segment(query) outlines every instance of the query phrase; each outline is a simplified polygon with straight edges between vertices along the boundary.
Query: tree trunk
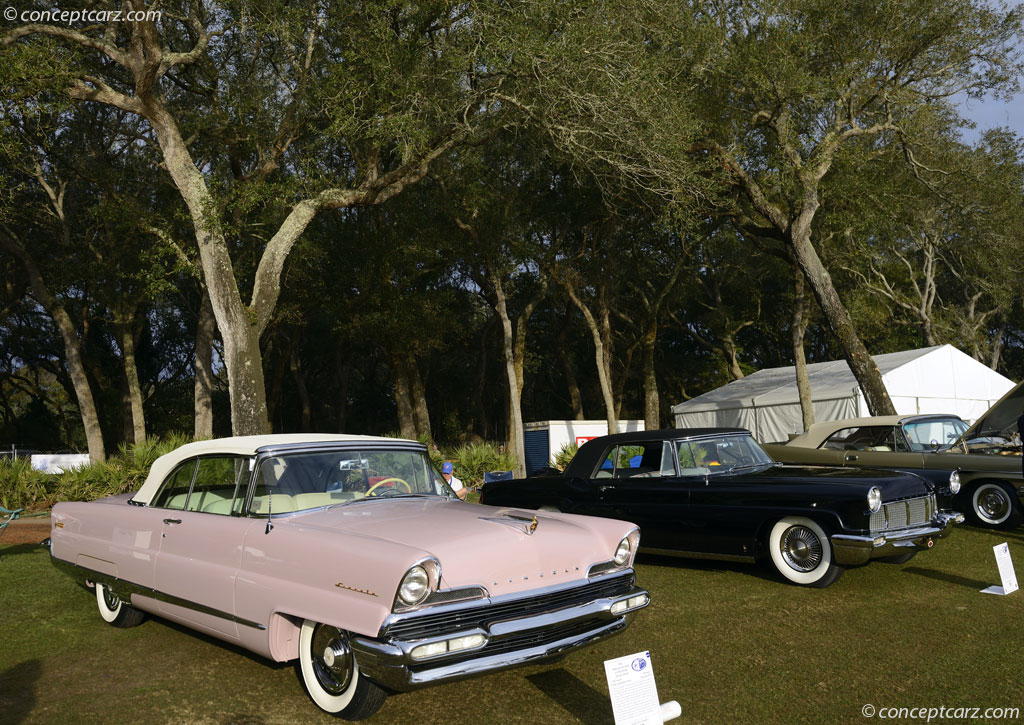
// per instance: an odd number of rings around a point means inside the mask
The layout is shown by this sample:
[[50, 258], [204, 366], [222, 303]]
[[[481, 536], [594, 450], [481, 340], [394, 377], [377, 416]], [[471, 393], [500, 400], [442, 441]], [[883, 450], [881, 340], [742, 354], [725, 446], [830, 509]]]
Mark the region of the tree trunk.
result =
[[159, 103], [149, 102], [146, 115], [157, 136], [163, 155], [166, 167], [189, 209], [199, 249], [204, 279], [223, 344], [225, 365], [228, 376], [232, 432], [236, 435], [270, 433], [264, 377], [258, 331], [248, 308], [242, 303], [228, 249], [216, 211], [217, 206], [200, 171], [193, 162], [174, 120]]
[[135, 345], [133, 311], [132, 315], [123, 315], [119, 313], [115, 322], [121, 348], [125, 382], [126, 382], [132, 434], [131, 440], [132, 444], [139, 444], [145, 441], [146, 436], [142, 394], [138, 376], [135, 352]]
[[339, 343], [335, 349], [335, 373], [337, 384], [337, 404], [336, 429], [338, 433], [345, 433], [348, 404], [349, 376], [350, 368], [345, 359], [344, 346]]
[[790, 239], [796, 259], [811, 286], [818, 303], [839, 343], [845, 358], [860, 386], [872, 416], [897, 414], [884, 385], [880, 371], [857, 333], [851, 317], [840, 299], [829, 274], [825, 268], [810, 241], [809, 231], [798, 236], [798, 230], [794, 229]]
[[993, 370], [998, 370], [1007, 327], [1005, 322], [999, 328], [995, 337], [992, 343], [991, 354], [987, 365]]
[[59, 330], [64, 345], [66, 365], [79, 406], [91, 461], [102, 463], [105, 459], [105, 450], [99, 417], [83, 361], [81, 338], [65, 308], [49, 291], [34, 260], [17, 240], [0, 235], [0, 246], [20, 260], [26, 271], [33, 295], [51, 317]]
[[804, 344], [805, 333], [809, 322], [809, 318], [803, 272], [798, 268], [794, 268], [795, 283], [793, 311], [791, 325], [792, 343], [798, 392], [801, 409], [803, 430], [807, 431], [814, 422], [814, 416], [812, 392], [808, 375]]
[[611, 326], [603, 314], [601, 327], [592, 313], [579, 297], [576, 292], [573, 283], [566, 281], [565, 287], [572, 301], [582, 313], [593, 340], [595, 349], [595, 359], [602, 396], [606, 412], [606, 418], [609, 435], [618, 432], [618, 426], [608, 358], [602, 333], [602, 327]]
[[415, 358], [412, 354], [407, 352], [405, 357], [406, 369], [410, 387], [411, 404], [418, 438], [425, 436], [428, 442], [433, 440], [425, 389]]
[[195, 336], [194, 391], [194, 440], [212, 439], [213, 435], [212, 393], [213, 385], [213, 341], [216, 328], [216, 323], [208, 294], [204, 287]]
[[394, 395], [400, 433], [401, 437], [416, 441], [417, 433], [413, 409], [411, 402], [411, 392], [404, 361], [401, 354], [392, 351], [390, 355], [394, 386]]
[[565, 351], [566, 336], [566, 327], [563, 326], [559, 332], [556, 353], [563, 370], [565, 377], [573, 412], [573, 418], [576, 420], [585, 420], [581, 394], [573, 367]]
[[301, 422], [300, 424], [302, 432], [310, 432], [311, 428], [311, 419], [312, 415], [311, 402], [304, 374], [301, 366], [301, 362], [296, 352], [297, 345], [290, 345], [289, 362], [289, 367], [293, 380], [295, 384], [301, 408]]
[[514, 341], [512, 324], [508, 314], [505, 295], [500, 277], [492, 267], [488, 268], [496, 299], [496, 309], [501, 323], [503, 335], [503, 347], [508, 388], [509, 414], [509, 428], [507, 438], [508, 451], [516, 460], [515, 477], [524, 477], [526, 472], [524, 434], [521, 410], [521, 391], [517, 375], [515, 360]]
[[660, 428], [660, 402], [655, 367], [655, 347], [657, 336], [657, 328], [655, 324], [650, 324], [644, 334], [642, 340], [642, 368], [644, 399], [644, 410], [645, 430], [656, 430]]
[[488, 344], [492, 328], [496, 318], [489, 318], [483, 328], [479, 337], [479, 359], [477, 367], [477, 377], [474, 392], [474, 398], [476, 409], [476, 415], [479, 421], [479, 433], [486, 440], [490, 440], [489, 435], [490, 429], [489, 422], [490, 418], [485, 397], [487, 390], [487, 380]]

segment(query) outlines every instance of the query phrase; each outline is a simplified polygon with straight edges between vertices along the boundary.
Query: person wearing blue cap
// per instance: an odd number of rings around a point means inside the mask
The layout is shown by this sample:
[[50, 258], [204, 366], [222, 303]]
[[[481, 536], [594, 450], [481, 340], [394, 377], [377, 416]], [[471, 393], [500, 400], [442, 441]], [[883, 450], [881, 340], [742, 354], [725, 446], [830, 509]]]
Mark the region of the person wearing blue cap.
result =
[[449, 461], [445, 461], [442, 466], [441, 472], [445, 480], [454, 491], [458, 497], [462, 500], [466, 499], [467, 490], [459, 479], [454, 476], [453, 471], [454, 471], [453, 464]]

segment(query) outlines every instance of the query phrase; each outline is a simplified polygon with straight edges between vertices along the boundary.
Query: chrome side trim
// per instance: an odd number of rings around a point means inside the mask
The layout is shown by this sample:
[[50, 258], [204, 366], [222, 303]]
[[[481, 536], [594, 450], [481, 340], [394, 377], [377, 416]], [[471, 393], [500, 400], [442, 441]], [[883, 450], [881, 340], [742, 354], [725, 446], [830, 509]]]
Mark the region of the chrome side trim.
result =
[[135, 594], [210, 615], [245, 626], [266, 631], [266, 626], [225, 612], [148, 587], [101, 573], [55, 557], [51, 555], [51, 561], [58, 570], [76, 580], [86, 580], [100, 583], [107, 587], [123, 601], [131, 602], [131, 595]]

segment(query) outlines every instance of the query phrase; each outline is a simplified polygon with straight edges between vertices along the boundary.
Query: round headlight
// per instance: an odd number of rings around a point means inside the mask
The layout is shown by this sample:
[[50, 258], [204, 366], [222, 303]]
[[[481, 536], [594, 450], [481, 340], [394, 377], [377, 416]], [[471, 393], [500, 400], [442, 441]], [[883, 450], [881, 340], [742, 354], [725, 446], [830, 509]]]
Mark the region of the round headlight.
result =
[[424, 600], [429, 592], [429, 578], [425, 569], [421, 565], [416, 565], [409, 570], [404, 577], [399, 588], [398, 593], [399, 599], [405, 604], [411, 606], [418, 604]]
[[631, 545], [628, 537], [622, 539], [619, 543], [616, 551], [614, 555], [613, 560], [616, 565], [621, 566], [628, 562], [631, 552]]
[[870, 512], [876, 512], [880, 510], [882, 503], [882, 497], [880, 489], [877, 487], [872, 487], [867, 494], [867, 501]]
[[949, 486], [951, 494], [956, 494], [960, 491], [961, 485], [960, 475], [958, 470], [954, 470], [950, 475], [949, 480]]

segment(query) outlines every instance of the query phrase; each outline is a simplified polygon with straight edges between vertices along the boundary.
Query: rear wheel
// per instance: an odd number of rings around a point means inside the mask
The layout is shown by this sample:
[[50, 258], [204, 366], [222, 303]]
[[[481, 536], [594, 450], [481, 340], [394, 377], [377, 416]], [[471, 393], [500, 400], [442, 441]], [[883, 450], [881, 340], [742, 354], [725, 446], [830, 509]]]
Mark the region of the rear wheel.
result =
[[136, 626], [144, 620], [144, 613], [136, 609], [122, 600], [105, 585], [96, 582], [95, 587], [98, 609], [102, 618], [111, 625], [121, 628], [128, 628]]
[[980, 483], [973, 491], [971, 497], [971, 509], [973, 517], [980, 525], [992, 528], [1007, 529], [1014, 528], [1019, 525], [1024, 517], [1020, 510], [1020, 506], [1013, 491], [1007, 486], [997, 482], [990, 481]]
[[299, 666], [304, 685], [315, 704], [328, 713], [349, 720], [360, 720], [370, 717], [382, 706], [387, 696], [379, 686], [362, 676], [350, 646], [347, 633], [336, 627], [305, 620], [300, 631], [299, 650]]
[[786, 517], [775, 523], [769, 535], [769, 548], [773, 564], [778, 572], [789, 581], [798, 585], [819, 588], [826, 587], [835, 582], [845, 570], [833, 563], [831, 545], [825, 532], [817, 523], [810, 519], [802, 517]]

